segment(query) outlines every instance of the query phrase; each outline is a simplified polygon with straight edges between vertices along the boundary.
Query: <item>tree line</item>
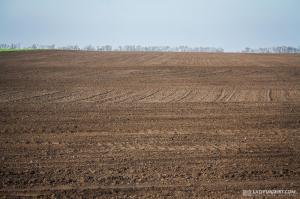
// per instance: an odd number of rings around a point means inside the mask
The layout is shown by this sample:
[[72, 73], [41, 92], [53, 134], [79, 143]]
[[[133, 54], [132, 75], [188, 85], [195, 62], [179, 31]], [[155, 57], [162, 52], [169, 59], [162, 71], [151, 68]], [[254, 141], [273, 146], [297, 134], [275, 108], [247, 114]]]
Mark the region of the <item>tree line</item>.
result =
[[[55, 44], [47, 45], [33, 44], [29, 46], [25, 47], [22, 46], [18, 43], [13, 43], [9, 44], [4, 43], [0, 44], [0, 49], [43, 49], [70, 50], [93, 51], [131, 51], [154, 52], [225, 52], [223, 48], [207, 47], [190, 47], [186, 45], [177, 46], [173, 47], [169, 46], [151, 46], [131, 45], [127, 45], [115, 47], [115, 48], [110, 45], [99, 45], [97, 46], [89, 45], [82, 47], [77, 45], [57, 46]], [[300, 47], [284, 46], [278, 46], [274, 47], [260, 48], [254, 49], [247, 47], [243, 50], [238, 52], [247, 53], [300, 53]]]
[[275, 46], [277, 47], [260, 48], [254, 49], [247, 47], [241, 52], [245, 53], [300, 53], [300, 47], [296, 48], [297, 47], [285, 46]]

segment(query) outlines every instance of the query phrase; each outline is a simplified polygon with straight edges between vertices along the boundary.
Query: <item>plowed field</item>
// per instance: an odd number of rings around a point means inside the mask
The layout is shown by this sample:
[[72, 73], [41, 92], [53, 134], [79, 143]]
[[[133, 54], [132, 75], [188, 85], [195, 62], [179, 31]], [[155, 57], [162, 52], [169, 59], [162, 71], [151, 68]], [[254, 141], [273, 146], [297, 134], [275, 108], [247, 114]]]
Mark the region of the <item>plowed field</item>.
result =
[[243, 54], [173, 53], [80, 52], [64, 51], [31, 51], [27, 52], [0, 52], [0, 153], [1, 157], [0, 172], [0, 196], [11, 198], [18, 197], [56, 197], [143, 198], [201, 198], [242, 197], [242, 190], [257, 189], [290, 189], [299, 191], [300, 183], [300, 55]]

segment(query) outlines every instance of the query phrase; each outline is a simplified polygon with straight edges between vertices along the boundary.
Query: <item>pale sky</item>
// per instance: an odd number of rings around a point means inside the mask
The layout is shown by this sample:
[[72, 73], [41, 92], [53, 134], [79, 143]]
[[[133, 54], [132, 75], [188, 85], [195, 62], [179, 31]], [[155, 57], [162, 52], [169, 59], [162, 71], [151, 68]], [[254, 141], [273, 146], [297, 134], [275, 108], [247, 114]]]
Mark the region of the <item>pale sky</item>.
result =
[[74, 44], [82, 46], [91, 44], [95, 46], [108, 44], [116, 47], [120, 45], [167, 45], [171, 46], [186, 45], [193, 47], [200, 46], [222, 47], [227, 51], [234, 51], [243, 49], [247, 46], [254, 48], [261, 47], [270, 47], [280, 45], [300, 46], [300, 0], [0, 0], [0, 43], [20, 43], [25, 46], [35, 43], [42, 44], [55, 44], [59, 46]]

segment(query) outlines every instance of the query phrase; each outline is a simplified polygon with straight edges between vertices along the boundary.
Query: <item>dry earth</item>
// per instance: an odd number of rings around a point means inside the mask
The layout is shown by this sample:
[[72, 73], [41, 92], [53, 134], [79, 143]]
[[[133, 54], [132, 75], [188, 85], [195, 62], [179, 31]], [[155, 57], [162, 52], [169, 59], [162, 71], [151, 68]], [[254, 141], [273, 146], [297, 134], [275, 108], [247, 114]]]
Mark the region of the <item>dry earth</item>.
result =
[[112, 53], [57, 51], [32, 51], [30, 52], [0, 52], [0, 153], [1, 157], [0, 172], [0, 196], [9, 198], [20, 197], [54, 197], [145, 198], [217, 198], [242, 197], [242, 189], [293, 189], [299, 191], [295, 197], [299, 197], [300, 171], [300, 55], [222, 54], [194, 53]]

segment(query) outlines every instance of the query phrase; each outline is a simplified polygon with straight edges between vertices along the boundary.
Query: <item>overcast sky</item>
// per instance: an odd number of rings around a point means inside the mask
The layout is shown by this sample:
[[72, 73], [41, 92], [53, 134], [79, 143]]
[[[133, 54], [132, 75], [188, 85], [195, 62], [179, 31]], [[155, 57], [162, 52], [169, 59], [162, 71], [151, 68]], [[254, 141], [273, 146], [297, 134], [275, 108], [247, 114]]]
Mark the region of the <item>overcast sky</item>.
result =
[[255, 48], [282, 45], [300, 46], [300, 0], [0, 0], [0, 43], [20, 43], [26, 46], [34, 43], [45, 44], [55, 44], [59, 46], [71, 44], [76, 44], [83, 46], [90, 44], [97, 45], [109, 44], [115, 46], [128, 44], [143, 45], [166, 45], [175, 46], [179, 45], [223, 47], [227, 51], [240, 50], [247, 46]]

